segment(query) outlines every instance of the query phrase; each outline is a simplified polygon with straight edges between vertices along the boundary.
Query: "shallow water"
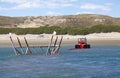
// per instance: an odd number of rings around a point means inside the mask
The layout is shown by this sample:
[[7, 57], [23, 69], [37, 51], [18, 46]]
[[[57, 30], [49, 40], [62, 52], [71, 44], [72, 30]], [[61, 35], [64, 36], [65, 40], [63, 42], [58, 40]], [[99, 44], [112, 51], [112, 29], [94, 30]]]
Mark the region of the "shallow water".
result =
[[[45, 53], [37, 52], [39, 53], [33, 53], [33, 55], [27, 55], [19, 56], [15, 56], [13, 51], [11, 47], [1, 47], [0, 50], [0, 78], [120, 78], [120, 46], [94, 46], [90, 49], [72, 50], [68, 50], [68, 49], [73, 47], [74, 46], [70, 46], [68, 47], [61, 47], [59, 55], [52, 55], [46, 56]], [[39, 49], [36, 50], [39, 51]]]

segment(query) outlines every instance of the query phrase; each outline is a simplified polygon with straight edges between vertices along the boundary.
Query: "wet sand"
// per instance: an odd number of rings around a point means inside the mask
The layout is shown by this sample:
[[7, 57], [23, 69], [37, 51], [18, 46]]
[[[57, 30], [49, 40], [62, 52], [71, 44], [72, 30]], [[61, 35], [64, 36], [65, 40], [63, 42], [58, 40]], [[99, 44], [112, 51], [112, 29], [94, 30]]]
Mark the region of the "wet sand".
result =
[[[88, 40], [88, 44], [90, 44], [92, 46], [120, 46], [120, 40]], [[50, 40], [51, 39], [27, 39], [29, 45], [32, 46], [47, 46], [49, 44]], [[64, 46], [75, 46], [73, 45], [77, 44], [77, 38], [76, 40], [74, 39], [67, 40], [63, 39], [63, 41], [61, 45]], [[0, 46], [3, 47], [7, 47], [11, 46], [11, 43], [9, 39], [5, 39], [7, 40], [0, 40]], [[25, 42], [22, 38], [22, 40], [20, 40], [22, 45], [25, 46], [26, 46]], [[18, 46], [19, 46], [17, 40], [14, 40], [15, 45]]]

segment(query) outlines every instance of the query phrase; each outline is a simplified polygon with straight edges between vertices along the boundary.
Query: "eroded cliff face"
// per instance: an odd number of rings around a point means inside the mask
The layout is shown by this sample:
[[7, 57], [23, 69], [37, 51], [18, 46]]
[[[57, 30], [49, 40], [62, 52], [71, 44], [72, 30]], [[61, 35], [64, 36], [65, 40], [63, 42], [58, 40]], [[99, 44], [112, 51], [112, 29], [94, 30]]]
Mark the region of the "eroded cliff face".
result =
[[36, 17], [32, 16], [22, 17], [5, 17], [1, 16], [0, 19], [0, 27], [14, 27], [27, 28], [31, 27], [33, 28], [43, 26], [57, 26], [64, 27], [69, 26], [82, 27], [86, 27], [100, 24], [107, 25], [120, 25], [120, 18], [115, 18], [108, 16], [103, 15], [91, 14], [81, 14], [79, 15], [75, 15], [59, 16], [40, 16]]

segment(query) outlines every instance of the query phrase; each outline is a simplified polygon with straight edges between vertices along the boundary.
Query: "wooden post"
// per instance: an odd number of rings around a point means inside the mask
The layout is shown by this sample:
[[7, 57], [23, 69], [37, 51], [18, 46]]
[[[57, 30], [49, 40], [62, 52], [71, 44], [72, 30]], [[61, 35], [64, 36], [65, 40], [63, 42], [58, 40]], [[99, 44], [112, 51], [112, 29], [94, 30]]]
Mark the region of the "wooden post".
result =
[[59, 49], [60, 49], [63, 37], [64, 36], [62, 36], [59, 43], [58, 48], [56, 48], [55, 54], [58, 54], [59, 53]]
[[48, 53], [51, 54], [51, 50], [50, 52], [51, 48], [51, 47], [54, 35], [52, 35], [51, 40], [48, 46], [46, 54], [47, 56]]
[[22, 54], [24, 54], [23, 48], [20, 41], [18, 37], [17, 38], [18, 42], [21, 49]]
[[21, 55], [21, 54], [15, 47], [15, 45], [13, 41], [11, 36], [10, 35], [10, 40], [14, 51], [15, 55]]
[[24, 54], [32, 54], [32, 53], [29, 46], [27, 41], [25, 37], [24, 38], [25, 42], [27, 46], [26, 53]]

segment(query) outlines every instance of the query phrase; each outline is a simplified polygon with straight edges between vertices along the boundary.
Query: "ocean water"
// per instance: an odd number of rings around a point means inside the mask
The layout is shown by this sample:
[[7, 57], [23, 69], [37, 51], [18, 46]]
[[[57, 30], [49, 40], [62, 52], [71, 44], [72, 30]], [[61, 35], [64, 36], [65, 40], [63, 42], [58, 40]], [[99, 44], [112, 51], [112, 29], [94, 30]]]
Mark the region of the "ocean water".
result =
[[0, 50], [0, 78], [120, 78], [120, 46], [92, 46], [92, 48], [90, 49], [72, 50], [68, 50], [68, 49], [74, 47], [72, 46], [63, 46], [65, 47], [61, 47], [59, 55], [50, 55], [46, 56], [45, 53], [46, 52], [40, 52], [40, 50], [39, 49], [35, 49], [39, 52], [35, 52], [31, 55], [29, 55], [15, 56], [12, 48], [10, 47], [1, 47]]

